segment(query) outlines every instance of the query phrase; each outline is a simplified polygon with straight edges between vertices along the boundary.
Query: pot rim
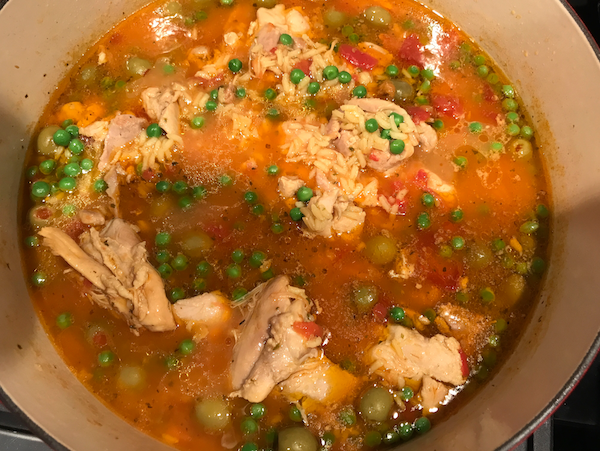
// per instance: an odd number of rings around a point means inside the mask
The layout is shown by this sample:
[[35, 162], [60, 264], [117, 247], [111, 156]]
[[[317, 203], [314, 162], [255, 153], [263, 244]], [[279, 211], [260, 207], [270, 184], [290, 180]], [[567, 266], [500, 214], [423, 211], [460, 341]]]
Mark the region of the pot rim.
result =
[[[523, 442], [554, 414], [564, 400], [576, 387], [600, 352], [600, 331], [583, 359], [566, 383], [548, 404], [528, 423], [518, 432], [495, 451], [511, 451]], [[0, 400], [9, 410], [17, 415], [25, 423], [32, 433], [56, 451], [72, 451], [57, 440], [26, 415], [11, 398], [0, 384]], [[572, 7], [566, 0], [558, 0], [572, 18], [583, 33], [599, 62], [600, 62], [600, 47], [585, 24]], [[9, 0], [0, 0], [0, 11], [7, 4]]]

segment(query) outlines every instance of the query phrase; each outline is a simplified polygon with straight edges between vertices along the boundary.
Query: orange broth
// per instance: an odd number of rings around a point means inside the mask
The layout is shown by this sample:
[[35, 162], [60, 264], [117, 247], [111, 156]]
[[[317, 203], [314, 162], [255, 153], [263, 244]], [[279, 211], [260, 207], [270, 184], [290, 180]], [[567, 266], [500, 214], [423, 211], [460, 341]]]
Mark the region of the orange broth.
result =
[[[374, 382], [363, 359], [366, 350], [381, 339], [390, 306], [402, 306], [415, 327], [428, 337], [438, 332], [435, 325], [417, 324], [421, 315], [445, 303], [457, 304], [489, 318], [507, 320], [508, 330], [498, 332], [501, 345], [484, 344], [468, 355], [471, 376], [461, 393], [430, 417], [434, 426], [475, 392], [513, 348], [537, 297], [548, 239], [548, 190], [541, 155], [533, 137], [533, 152], [521, 159], [511, 144], [518, 138], [507, 136], [502, 87], [509, 81], [486, 59], [492, 78], [478, 76], [474, 59], [483, 53], [453, 24], [412, 1], [376, 2], [392, 11], [394, 25], [382, 30], [372, 29], [357, 19], [371, 2], [332, 0], [326, 3], [285, 0], [286, 7], [296, 6], [313, 21], [314, 40], [335, 38], [348, 44], [348, 30], [324, 28], [321, 19], [326, 8], [346, 12], [361, 42], [371, 41], [398, 55], [405, 37], [414, 34], [429, 47], [426, 64], [437, 69], [426, 97], [429, 104], [446, 96], [459, 100], [464, 114], [456, 117], [427, 105], [419, 107], [443, 123], [436, 149], [429, 153], [417, 153], [394, 173], [384, 176], [369, 170], [359, 177], [380, 179], [380, 192], [390, 196], [401, 186], [408, 190], [401, 215], [391, 215], [382, 209], [367, 207], [364, 228], [328, 239], [304, 236], [302, 222], [294, 222], [288, 214], [294, 203], [279, 197], [277, 185], [280, 175], [297, 175], [308, 180], [309, 169], [287, 161], [281, 147], [285, 139], [279, 123], [310, 110], [283, 103], [281, 120], [263, 120], [257, 128], [258, 137], [245, 140], [226, 132], [232, 120], [206, 112], [202, 129], [184, 128], [183, 143], [174, 154], [174, 164], [154, 172], [136, 173], [135, 164], [128, 169], [132, 182], [120, 188], [122, 217], [139, 228], [152, 262], [157, 268], [155, 234], [167, 231], [173, 236], [168, 250], [173, 258], [182, 251], [181, 242], [190, 231], [202, 231], [213, 240], [213, 247], [197, 255], [188, 255], [189, 266], [165, 279], [166, 292], [182, 287], [187, 298], [205, 291], [219, 290], [229, 297], [238, 287], [249, 291], [272, 275], [248, 265], [248, 258], [256, 249], [267, 253], [272, 274], [288, 274], [321, 308], [316, 321], [326, 332], [325, 356], [355, 375], [359, 385], [342, 404], [310, 414], [307, 426], [317, 437], [332, 431], [337, 440], [329, 449], [366, 449], [362, 436], [372, 427], [360, 420], [351, 428], [341, 423], [336, 415], [349, 405], [357, 408], [359, 395]], [[231, 333], [243, 318], [234, 308], [231, 318], [197, 344], [191, 355], [182, 355], [177, 346], [191, 334], [181, 325], [174, 332], [132, 334], [124, 320], [89, 301], [90, 284], [40, 243], [24, 248], [25, 273], [45, 272], [45, 286], [32, 288], [31, 297], [59, 352], [80, 381], [123, 418], [150, 435], [181, 450], [221, 449], [221, 435], [205, 432], [193, 415], [197, 399], [227, 395], [231, 392], [228, 369], [235, 340]], [[184, 0], [178, 16], [165, 17], [161, 12], [165, 2], [151, 4], [117, 25], [82, 59], [40, 121], [40, 128], [73, 118], [80, 127], [120, 111], [146, 117], [139, 98], [141, 90], [169, 79], [184, 82], [200, 68], [188, 51], [200, 45], [218, 46], [224, 30], [245, 33], [256, 15], [256, 5], [246, 0], [236, 0], [232, 6]], [[365, 242], [384, 231], [392, 235], [416, 271], [410, 279], [388, 277], [394, 265], [377, 266], [364, 253]], [[268, 430], [294, 424], [288, 414], [292, 404], [275, 391], [264, 401], [268, 414], [259, 421], [259, 433], [247, 439], [269, 449]], [[437, 206], [428, 209], [421, 204], [423, 167], [455, 186], [457, 202], [437, 198]], [[183, 211], [179, 204], [181, 197], [172, 191], [162, 194], [154, 188], [158, 180], [185, 181], [190, 187], [205, 186], [207, 195]], [[28, 186], [37, 180], [57, 181], [38, 172], [25, 180], [22, 214], [23, 238], [34, 236], [40, 228], [29, 220], [29, 209], [47, 202], [30, 196]], [[364, 284], [376, 286], [379, 300], [371, 312], [359, 314], [352, 301], [353, 289]], [[120, 387], [117, 374], [127, 364], [142, 367], [146, 382], [137, 390]], [[239, 398], [229, 400], [238, 449], [244, 442], [238, 426], [249, 413], [249, 402]], [[133, 54], [156, 64], [142, 77], [127, 75], [123, 62]], [[56, 223], [75, 237], [88, 228], [71, 215], [56, 212]], [[235, 249], [243, 249], [242, 277], [233, 280], [225, 273]], [[421, 416], [416, 398], [398, 417], [381, 430]], [[107, 63], [95, 69], [92, 83], [82, 81], [82, 72], [94, 67], [100, 45], [109, 56]], [[249, 82], [245, 89], [261, 92], [279, 82], [273, 74]], [[341, 99], [325, 99], [316, 101], [315, 112], [326, 116]], [[254, 191], [265, 211], [257, 215], [243, 198], [246, 192]], [[505, 281], [515, 274], [527, 282], [519, 297]], [[111, 366], [99, 366], [98, 352], [111, 350], [117, 358]], [[37, 153], [33, 143], [26, 167], [38, 166], [46, 157]], [[69, 311], [74, 323], [62, 330], [56, 323], [57, 316]], [[88, 205], [108, 204], [106, 195], [90, 191]], [[489, 286], [495, 293], [494, 302], [480, 303], [480, 291]], [[448, 251], [452, 238], [464, 237], [466, 249]], [[206, 260], [213, 268], [208, 276], [196, 274], [196, 266]], [[265, 103], [246, 100], [248, 110], [263, 114]], [[523, 233], [522, 224], [536, 220], [540, 228], [534, 233]], [[417, 225], [418, 215], [427, 212], [431, 225], [424, 230]], [[73, 117], [69, 102], [79, 102], [86, 113]], [[389, 63], [405, 70], [412, 64], [396, 56]], [[175, 71], [167, 74], [156, 61], [166, 57]], [[461, 208], [465, 219], [456, 223], [449, 219], [454, 209]], [[477, 120], [485, 128], [481, 134], [471, 133], [468, 126]], [[247, 45], [233, 54], [247, 66]], [[459, 169], [454, 162], [459, 155], [468, 158], [467, 169]], [[490, 158], [492, 142], [501, 142], [503, 151]], [[265, 174], [269, 165], [279, 166], [277, 177]], [[520, 107], [519, 124], [526, 127], [527, 116]], [[502, 239], [506, 248], [493, 248], [492, 241]], [[223, 187], [222, 175], [231, 177], [232, 185]], [[282, 225], [283, 233], [273, 233], [273, 224]], [[401, 104], [404, 108], [417, 106], [414, 101]], [[254, 170], [246, 163], [252, 158], [256, 163]], [[376, 94], [377, 86], [369, 88], [369, 96]], [[374, 70], [384, 77], [385, 66]], [[490, 261], [477, 260], [477, 251]]]

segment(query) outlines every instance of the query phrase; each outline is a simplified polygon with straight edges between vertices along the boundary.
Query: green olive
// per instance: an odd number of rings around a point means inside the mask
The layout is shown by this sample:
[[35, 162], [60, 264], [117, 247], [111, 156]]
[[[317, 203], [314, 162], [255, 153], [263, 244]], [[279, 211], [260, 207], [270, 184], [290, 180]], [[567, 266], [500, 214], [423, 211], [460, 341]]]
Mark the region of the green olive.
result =
[[40, 205], [32, 208], [29, 212], [29, 221], [33, 226], [38, 227], [43, 227], [48, 225], [54, 213], [52, 209], [44, 205]]
[[318, 443], [317, 440], [310, 431], [303, 427], [293, 427], [282, 430], [278, 435], [278, 451], [317, 451], [318, 447]]
[[59, 148], [58, 144], [55, 144], [53, 139], [54, 133], [61, 128], [57, 126], [53, 125], [44, 128], [38, 135], [37, 144], [37, 148], [39, 153], [50, 156], [56, 153]]
[[168, 3], [163, 7], [163, 12], [165, 16], [173, 16], [178, 15], [182, 13], [182, 6], [178, 1], [173, 1]]
[[376, 287], [371, 285], [364, 285], [357, 288], [355, 288], [352, 294], [353, 301], [358, 310], [359, 313], [365, 313], [369, 312], [372, 308], [378, 301], [378, 293]]
[[386, 389], [379, 387], [373, 387], [364, 394], [360, 401], [360, 410], [361, 414], [366, 420], [380, 422], [388, 420], [389, 413], [394, 403], [393, 397]]
[[128, 73], [133, 76], [137, 75], [142, 77], [153, 65], [147, 60], [142, 58], [136, 57], [132, 57], [127, 60], [126, 64], [126, 68]]
[[511, 274], [505, 281], [502, 287], [503, 299], [508, 305], [512, 305], [518, 301], [522, 296], [526, 288], [526, 281], [524, 277], [518, 274]]
[[509, 143], [509, 149], [514, 152], [517, 157], [522, 158], [528, 160], [533, 156], [532, 148], [532, 144], [528, 141], [524, 139], [515, 139]]
[[391, 14], [384, 8], [380, 6], [373, 6], [366, 9], [364, 13], [364, 16], [368, 23], [375, 27], [382, 28], [386, 28], [391, 24], [392, 20]]
[[391, 82], [395, 87], [395, 91], [394, 100], [397, 101], [404, 101], [412, 99], [414, 96], [414, 90], [412, 86], [407, 82], [403, 80], [392, 79]]
[[201, 424], [206, 428], [210, 430], [222, 430], [229, 424], [231, 415], [229, 407], [225, 401], [221, 399], [216, 399], [206, 399], [201, 401], [196, 404], [195, 411], [196, 417]]
[[125, 388], [133, 389], [137, 389], [142, 388], [145, 382], [146, 377], [145, 372], [143, 369], [137, 366], [125, 366], [120, 369], [119, 373], [118, 380], [119, 385]]
[[477, 242], [470, 246], [467, 252], [467, 260], [470, 267], [475, 270], [480, 270], [488, 266], [493, 260], [493, 254], [487, 245], [481, 244]]
[[391, 238], [382, 235], [378, 235], [369, 239], [366, 243], [365, 252], [366, 256], [371, 260], [371, 262], [377, 265], [384, 265], [392, 262], [395, 258], [397, 253], [397, 249], [395, 241]]
[[260, 8], [265, 8], [270, 9], [277, 5], [277, 0], [257, 0], [256, 5]]
[[186, 234], [182, 239], [181, 246], [185, 254], [193, 258], [200, 257], [212, 248], [214, 243], [213, 242], [209, 235], [202, 231], [193, 231]]
[[327, 27], [334, 28], [338, 28], [344, 25], [347, 21], [347, 16], [345, 13], [338, 11], [334, 9], [328, 9], [324, 14], [324, 23]]

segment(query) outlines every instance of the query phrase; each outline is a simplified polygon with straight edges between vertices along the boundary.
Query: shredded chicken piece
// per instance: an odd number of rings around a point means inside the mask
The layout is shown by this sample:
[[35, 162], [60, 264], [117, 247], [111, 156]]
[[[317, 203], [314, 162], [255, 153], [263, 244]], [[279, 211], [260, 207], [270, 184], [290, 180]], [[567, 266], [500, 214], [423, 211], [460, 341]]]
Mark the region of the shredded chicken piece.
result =
[[113, 219], [99, 232], [92, 228], [79, 236], [81, 247], [63, 231], [53, 227], [45, 227], [40, 232], [45, 244], [56, 254], [64, 258], [66, 262], [94, 285], [91, 297], [101, 307], [113, 310], [127, 321], [133, 333], [137, 335], [142, 327], [154, 332], [161, 332], [175, 329], [176, 325], [171, 309], [171, 305], [165, 295], [163, 282], [159, 274], [148, 262], [145, 243], [141, 241], [133, 227], [121, 219]]
[[304, 214], [303, 221], [307, 228], [308, 232], [326, 237], [331, 237], [333, 233], [343, 233], [350, 232], [359, 226], [363, 224], [366, 215], [362, 208], [356, 206], [348, 196], [340, 193], [339, 189], [335, 188], [331, 188], [330, 190], [321, 195], [313, 196], [307, 206], [301, 208], [302, 213]]

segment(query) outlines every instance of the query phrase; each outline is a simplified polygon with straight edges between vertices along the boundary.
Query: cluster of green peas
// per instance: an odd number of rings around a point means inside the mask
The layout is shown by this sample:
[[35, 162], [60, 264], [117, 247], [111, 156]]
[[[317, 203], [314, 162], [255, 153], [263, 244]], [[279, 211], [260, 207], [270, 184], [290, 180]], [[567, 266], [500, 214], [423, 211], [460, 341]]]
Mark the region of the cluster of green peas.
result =
[[[54, 172], [59, 181], [57, 183], [52, 184], [44, 180], [35, 181], [31, 186], [31, 196], [36, 200], [43, 199], [49, 195], [58, 191], [71, 192], [76, 188], [77, 184], [76, 177], [92, 170], [94, 166], [94, 162], [89, 159], [80, 159], [80, 155], [84, 152], [85, 146], [79, 137], [79, 128], [73, 124], [73, 120], [67, 120], [62, 123], [62, 128], [55, 131], [52, 137], [52, 142], [57, 146], [68, 148], [72, 155], [73, 155], [65, 166], [58, 166], [56, 159], [47, 159], [41, 162], [38, 167], [35, 166], [28, 168], [27, 174], [29, 178], [35, 177], [38, 172], [45, 176], [51, 176]], [[72, 213], [70, 208], [66, 213]]]

